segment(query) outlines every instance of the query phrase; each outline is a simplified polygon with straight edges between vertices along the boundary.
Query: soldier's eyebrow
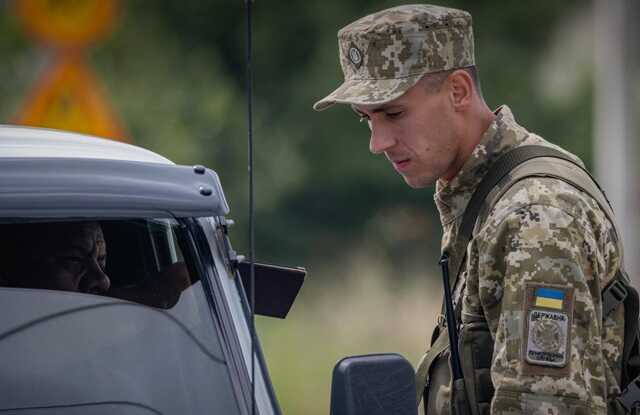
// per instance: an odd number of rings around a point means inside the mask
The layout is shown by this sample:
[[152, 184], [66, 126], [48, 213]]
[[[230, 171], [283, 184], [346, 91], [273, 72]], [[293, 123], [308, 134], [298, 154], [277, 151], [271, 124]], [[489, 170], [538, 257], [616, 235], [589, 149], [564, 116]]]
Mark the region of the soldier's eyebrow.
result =
[[[375, 108], [370, 111], [372, 113], [377, 113], [389, 111], [391, 109], [398, 109], [398, 110], [402, 109], [402, 104], [400, 103], [396, 103], [392, 104], [383, 104], [378, 107]], [[365, 117], [368, 115], [361, 111], [356, 108], [355, 106], [351, 105], [352, 110], [359, 116], [361, 117]]]

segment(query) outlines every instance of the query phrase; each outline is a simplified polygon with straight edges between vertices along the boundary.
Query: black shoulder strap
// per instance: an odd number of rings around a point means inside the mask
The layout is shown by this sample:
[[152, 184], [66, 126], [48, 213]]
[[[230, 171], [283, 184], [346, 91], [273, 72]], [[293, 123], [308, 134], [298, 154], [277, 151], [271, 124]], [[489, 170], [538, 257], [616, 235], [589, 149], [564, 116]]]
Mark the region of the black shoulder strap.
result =
[[[486, 198], [498, 183], [515, 168], [525, 162], [535, 158], [546, 157], [553, 157], [565, 160], [577, 166], [588, 174], [586, 170], [572, 159], [560, 151], [550, 147], [535, 145], [526, 145], [511, 150], [500, 157], [491, 167], [474, 192], [465, 210], [456, 241], [456, 245], [466, 247], [471, 240], [474, 227], [481, 209], [485, 206]], [[455, 287], [458, 278], [461, 272], [465, 259], [466, 254], [461, 258], [457, 258], [453, 265], [455, 273], [452, 275], [453, 279], [451, 286]]]
[[[481, 209], [485, 206], [487, 197], [498, 183], [516, 167], [531, 159], [543, 157], [553, 157], [565, 160], [577, 166], [588, 174], [578, 163], [562, 152], [553, 148], [537, 145], [526, 145], [511, 150], [499, 157], [497, 161], [492, 165], [474, 192], [465, 210], [455, 243], [456, 246], [467, 247], [471, 240], [474, 227]], [[461, 273], [466, 256], [466, 251], [462, 251], [465, 253], [452, 261], [452, 270], [453, 268], [451, 287], [456, 287], [458, 279]], [[459, 320], [461, 310], [461, 301], [456, 306], [456, 315]], [[444, 302], [442, 307], [444, 315]]]
[[552, 157], [562, 159], [574, 164], [581, 168], [588, 174], [588, 172], [574, 160], [560, 151], [550, 147], [534, 145], [526, 145], [514, 149], [501, 156], [494, 164], [475, 190], [465, 210], [462, 221], [459, 234], [467, 244], [471, 239], [476, 220], [489, 194], [498, 183], [517, 166], [531, 159], [542, 157]]

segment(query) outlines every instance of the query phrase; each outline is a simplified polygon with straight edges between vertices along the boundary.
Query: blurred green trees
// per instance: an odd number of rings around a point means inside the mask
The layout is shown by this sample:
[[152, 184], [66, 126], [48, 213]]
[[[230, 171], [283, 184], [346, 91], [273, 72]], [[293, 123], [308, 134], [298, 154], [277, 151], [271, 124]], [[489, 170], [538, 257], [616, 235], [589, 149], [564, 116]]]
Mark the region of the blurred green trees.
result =
[[[304, 264], [317, 255], [330, 257], [349, 248], [383, 211], [392, 215], [396, 207], [421, 213], [433, 219], [432, 190], [415, 191], [408, 189], [385, 161], [368, 154], [368, 132], [345, 107], [318, 114], [311, 110], [312, 103], [338, 86], [342, 76], [337, 59], [336, 30], [360, 16], [396, 4], [390, 1], [308, 2], [256, 2], [254, 7], [255, 119], [259, 258]], [[93, 62], [115, 107], [134, 142], [169, 156], [179, 163], [205, 163], [220, 173], [237, 222], [236, 245], [244, 245], [246, 205], [245, 24], [243, 1], [215, 1], [147, 2], [132, 0], [123, 3], [123, 15], [113, 36], [92, 51]], [[591, 126], [590, 89], [587, 84], [573, 105], [557, 110], [537, 93], [539, 78], [536, 73], [556, 27], [582, 3], [576, 0], [565, 2], [541, 1], [523, 6], [522, 2], [468, 1], [441, 2], [449, 6], [467, 9], [474, 15], [477, 54], [484, 94], [491, 106], [507, 103], [526, 126], [590, 159], [588, 141]], [[47, 54], [27, 41], [8, 8], [2, 17], [0, 44], [4, 55], [0, 73], [6, 81], [1, 86], [0, 116], [6, 121], [17, 111], [31, 82], [35, 79]], [[437, 246], [438, 233], [431, 232], [427, 238], [417, 234], [419, 251]]]

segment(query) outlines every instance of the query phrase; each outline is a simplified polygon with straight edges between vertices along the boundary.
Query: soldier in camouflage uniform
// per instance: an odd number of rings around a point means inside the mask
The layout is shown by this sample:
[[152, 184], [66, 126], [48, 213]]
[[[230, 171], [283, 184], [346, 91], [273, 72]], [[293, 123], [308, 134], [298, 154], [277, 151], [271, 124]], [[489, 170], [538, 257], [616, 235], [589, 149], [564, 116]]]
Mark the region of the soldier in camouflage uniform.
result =
[[[408, 5], [389, 9], [364, 17], [338, 31], [340, 61], [346, 81], [336, 90], [313, 107], [320, 111], [336, 103], [349, 104], [371, 127], [370, 151], [385, 155], [410, 186], [418, 188], [436, 183], [435, 199], [443, 229], [442, 250], [465, 262], [454, 289], [454, 302], [461, 305], [461, 324], [483, 318], [487, 322], [493, 342], [490, 377], [495, 390], [490, 407], [491, 414], [606, 414], [608, 400], [620, 394], [621, 353], [623, 346], [624, 309], [618, 308], [603, 321], [600, 293], [621, 265], [622, 256], [614, 225], [593, 198], [565, 181], [549, 177], [527, 177], [509, 188], [491, 209], [481, 214], [469, 245], [456, 246], [462, 215], [476, 187], [499, 156], [516, 147], [531, 144], [556, 147], [518, 124], [506, 105], [492, 112], [483, 101], [475, 75], [474, 46], [470, 15], [464, 11], [428, 5]], [[449, 413], [450, 387], [447, 350], [420, 363], [417, 374], [419, 400], [426, 382], [429, 386], [424, 410], [430, 415]]]

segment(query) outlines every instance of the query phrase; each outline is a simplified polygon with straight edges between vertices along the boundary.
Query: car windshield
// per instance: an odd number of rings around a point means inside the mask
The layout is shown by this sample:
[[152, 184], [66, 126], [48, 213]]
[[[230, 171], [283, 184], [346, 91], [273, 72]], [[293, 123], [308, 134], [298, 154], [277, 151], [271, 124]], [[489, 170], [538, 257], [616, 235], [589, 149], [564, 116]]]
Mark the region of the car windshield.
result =
[[96, 220], [0, 224], [0, 382], [4, 390], [0, 397], [0, 412], [27, 414], [235, 414], [240, 412], [216, 323], [194, 260], [195, 252], [184, 229], [173, 219], [135, 219], [131, 220]]

